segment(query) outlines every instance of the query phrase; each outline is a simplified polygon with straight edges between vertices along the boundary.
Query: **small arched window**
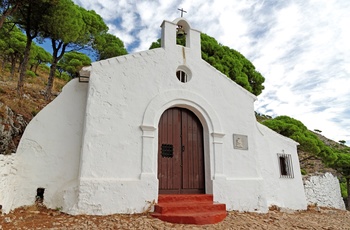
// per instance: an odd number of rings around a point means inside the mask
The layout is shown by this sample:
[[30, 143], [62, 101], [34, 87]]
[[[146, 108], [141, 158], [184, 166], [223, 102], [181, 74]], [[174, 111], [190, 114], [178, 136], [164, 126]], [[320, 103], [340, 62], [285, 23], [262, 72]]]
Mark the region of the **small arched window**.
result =
[[176, 73], [178, 80], [184, 83], [186, 83], [188, 81], [187, 76], [187, 75], [184, 71], [178, 70]]

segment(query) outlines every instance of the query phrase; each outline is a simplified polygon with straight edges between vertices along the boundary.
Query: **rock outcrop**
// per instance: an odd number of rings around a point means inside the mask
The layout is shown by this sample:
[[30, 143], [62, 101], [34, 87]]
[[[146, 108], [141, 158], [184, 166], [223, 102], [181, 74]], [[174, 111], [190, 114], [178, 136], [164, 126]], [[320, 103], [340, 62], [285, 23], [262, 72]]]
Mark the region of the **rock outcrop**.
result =
[[13, 111], [6, 105], [1, 102], [0, 103], [0, 154], [8, 155], [9, 154], [16, 152], [16, 149], [21, 136], [23, 133], [27, 125], [27, 121], [24, 119], [22, 115], [18, 114], [17, 114]]

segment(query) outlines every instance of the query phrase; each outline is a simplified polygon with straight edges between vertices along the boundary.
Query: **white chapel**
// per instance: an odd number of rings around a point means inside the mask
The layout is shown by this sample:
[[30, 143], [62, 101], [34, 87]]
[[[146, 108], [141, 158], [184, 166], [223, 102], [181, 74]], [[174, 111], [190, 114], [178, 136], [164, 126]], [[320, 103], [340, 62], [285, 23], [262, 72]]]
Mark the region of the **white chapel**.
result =
[[[33, 204], [37, 196], [42, 197], [45, 205], [50, 208], [59, 208], [65, 213], [103, 215], [118, 213], [142, 213], [151, 203], [157, 203], [160, 194], [211, 194], [215, 202], [225, 204], [227, 210], [266, 212], [271, 205], [297, 210], [306, 209], [306, 201], [297, 153], [297, 143], [256, 122], [254, 107], [255, 96], [215, 69], [201, 58], [200, 32], [192, 28], [185, 18], [181, 17], [173, 21], [164, 21], [161, 25], [162, 32], [161, 47], [97, 62], [81, 71], [81, 75], [89, 78], [87, 83], [74, 79], [67, 84], [60, 95], [39, 113], [35, 117], [26, 128], [16, 154], [16, 171], [14, 176], [8, 178], [6, 189], [0, 188], [0, 203], [5, 213], [20, 206]], [[186, 46], [176, 45], [176, 33], [180, 25], [186, 35]]]

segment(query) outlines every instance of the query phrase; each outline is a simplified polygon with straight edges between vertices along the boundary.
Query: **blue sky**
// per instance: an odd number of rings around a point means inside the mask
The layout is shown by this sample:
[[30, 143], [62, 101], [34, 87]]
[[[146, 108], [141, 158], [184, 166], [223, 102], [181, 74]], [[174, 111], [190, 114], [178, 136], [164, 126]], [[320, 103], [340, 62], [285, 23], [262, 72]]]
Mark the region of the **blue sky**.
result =
[[170, 0], [166, 1], [154, 0], [150, 1], [104, 0], [74, 0], [75, 3], [87, 9], [92, 9], [102, 16], [109, 28], [109, 32], [120, 38], [124, 43], [130, 53], [149, 49], [150, 44], [160, 38], [160, 26], [163, 20], [171, 21], [180, 16], [179, 7], [187, 11], [183, 16], [190, 22], [192, 27], [215, 38], [222, 44], [230, 47], [240, 52], [250, 60], [265, 78], [265, 89], [255, 104], [256, 111], [272, 116], [286, 115], [302, 121], [310, 130], [319, 129], [323, 135], [336, 141], [345, 140], [350, 145], [350, 29], [350, 0], [291, 0], [287, 1], [273, 0], [186, 0], [180, 1]]

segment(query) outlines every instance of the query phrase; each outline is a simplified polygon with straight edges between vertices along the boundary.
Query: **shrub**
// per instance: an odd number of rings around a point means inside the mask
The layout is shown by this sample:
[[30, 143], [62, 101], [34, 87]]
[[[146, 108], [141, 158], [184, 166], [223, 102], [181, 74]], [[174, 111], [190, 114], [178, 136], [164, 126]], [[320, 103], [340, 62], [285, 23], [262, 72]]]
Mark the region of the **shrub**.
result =
[[307, 175], [307, 171], [305, 169], [301, 169], [301, 174], [303, 175]]
[[26, 76], [32, 77], [36, 77], [36, 75], [33, 71], [27, 70], [26, 72]]
[[344, 182], [340, 182], [340, 184], [341, 194], [343, 198], [347, 198], [348, 194], [347, 193], [347, 186], [346, 181]]

